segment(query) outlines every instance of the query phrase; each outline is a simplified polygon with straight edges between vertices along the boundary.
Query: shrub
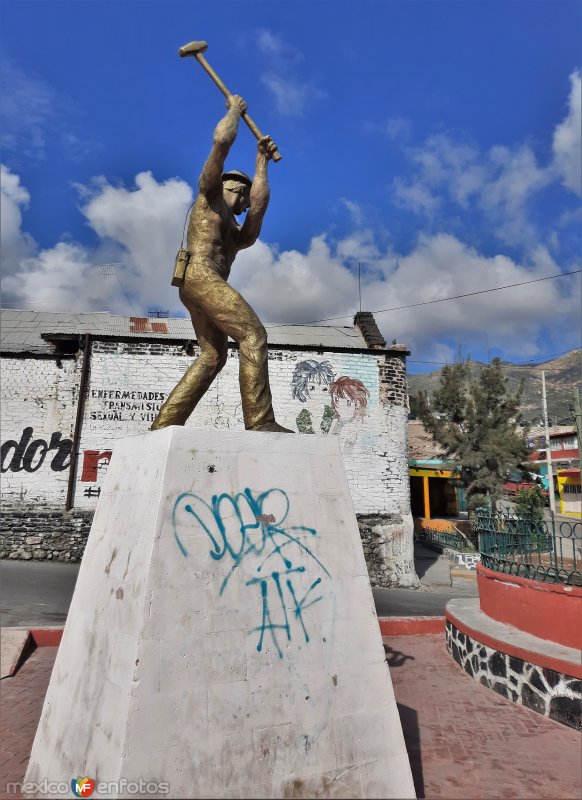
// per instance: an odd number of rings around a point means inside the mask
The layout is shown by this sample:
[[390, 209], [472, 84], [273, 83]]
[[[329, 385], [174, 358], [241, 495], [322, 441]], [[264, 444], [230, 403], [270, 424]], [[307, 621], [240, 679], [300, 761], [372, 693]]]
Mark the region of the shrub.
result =
[[478, 509], [486, 509], [489, 513], [491, 510], [491, 500], [489, 495], [484, 493], [476, 493], [471, 494], [468, 499], [468, 506], [469, 516], [471, 517], [475, 516]]
[[527, 532], [527, 547], [539, 552], [553, 552], [553, 537], [548, 531], [544, 519], [544, 500], [542, 490], [538, 484], [530, 488], [519, 490], [515, 497], [515, 515], [521, 522], [523, 532]]
[[538, 484], [530, 488], [525, 488], [518, 491], [515, 496], [515, 514], [520, 519], [530, 521], [537, 524], [542, 523], [544, 518], [544, 499], [541, 487]]

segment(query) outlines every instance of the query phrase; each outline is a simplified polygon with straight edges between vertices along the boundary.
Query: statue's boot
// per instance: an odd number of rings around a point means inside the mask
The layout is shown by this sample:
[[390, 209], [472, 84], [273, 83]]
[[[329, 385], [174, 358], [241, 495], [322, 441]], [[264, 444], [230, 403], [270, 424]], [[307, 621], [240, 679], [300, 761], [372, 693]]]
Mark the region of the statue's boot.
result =
[[270, 422], [250, 428], [249, 430], [265, 432], [274, 432], [291, 433], [295, 433], [295, 431], [288, 429], [274, 421]]

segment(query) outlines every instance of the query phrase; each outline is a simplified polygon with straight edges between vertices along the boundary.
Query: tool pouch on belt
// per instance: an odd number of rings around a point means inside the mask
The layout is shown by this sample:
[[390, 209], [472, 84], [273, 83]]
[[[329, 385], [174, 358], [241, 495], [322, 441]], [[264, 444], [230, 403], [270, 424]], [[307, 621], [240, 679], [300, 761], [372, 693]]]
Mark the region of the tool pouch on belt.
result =
[[186, 269], [190, 259], [190, 255], [189, 251], [183, 248], [180, 248], [175, 259], [175, 265], [171, 285], [179, 287], [183, 284]]
[[179, 249], [175, 261], [174, 271], [171, 282], [172, 286], [180, 287], [183, 283], [186, 269], [190, 259], [190, 254], [188, 250], [184, 248], [184, 239], [189, 215], [194, 203], [192, 203], [188, 209], [185, 220]]

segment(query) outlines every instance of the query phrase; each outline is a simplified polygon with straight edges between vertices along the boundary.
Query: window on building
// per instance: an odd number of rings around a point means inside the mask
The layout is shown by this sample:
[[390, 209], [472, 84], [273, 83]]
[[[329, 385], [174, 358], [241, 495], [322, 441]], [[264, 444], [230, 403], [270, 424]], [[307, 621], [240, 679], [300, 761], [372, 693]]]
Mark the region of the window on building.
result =
[[577, 449], [577, 437], [573, 435], [562, 438], [562, 443], [563, 449], [567, 450], [572, 449]]

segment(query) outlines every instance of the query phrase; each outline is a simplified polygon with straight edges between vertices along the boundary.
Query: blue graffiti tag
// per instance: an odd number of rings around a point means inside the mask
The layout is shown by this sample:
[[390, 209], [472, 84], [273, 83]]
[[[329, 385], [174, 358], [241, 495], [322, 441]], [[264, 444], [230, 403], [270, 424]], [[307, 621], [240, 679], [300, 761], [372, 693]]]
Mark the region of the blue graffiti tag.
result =
[[[255, 496], [249, 488], [233, 496], [226, 493], [213, 496], [210, 504], [195, 494], [187, 492], [180, 494], [174, 504], [172, 517], [175, 540], [183, 556], [188, 557], [189, 553], [178, 532], [177, 516], [183, 512], [206, 534], [210, 544], [209, 556], [216, 561], [227, 559], [230, 567], [220, 586], [218, 596], [222, 596], [230, 580], [243, 562], [253, 575], [245, 582], [245, 586], [259, 586], [262, 605], [262, 623], [250, 631], [258, 633], [257, 651], [262, 652], [265, 634], [269, 634], [280, 658], [283, 654], [278, 636], [284, 636], [290, 642], [292, 638], [292, 622], [296, 619], [306, 643], [311, 640], [303, 615], [306, 610], [323, 599], [323, 594], [319, 593], [322, 581], [332, 576], [307, 544], [317, 536], [317, 531], [310, 527], [285, 525], [291, 507], [287, 494], [281, 489], [274, 488]], [[293, 554], [304, 554], [318, 575], [307, 575], [304, 564], [296, 566], [292, 560]], [[268, 503], [270, 509], [283, 505], [278, 515], [264, 511]], [[297, 582], [300, 577], [304, 579], [300, 590]]]

